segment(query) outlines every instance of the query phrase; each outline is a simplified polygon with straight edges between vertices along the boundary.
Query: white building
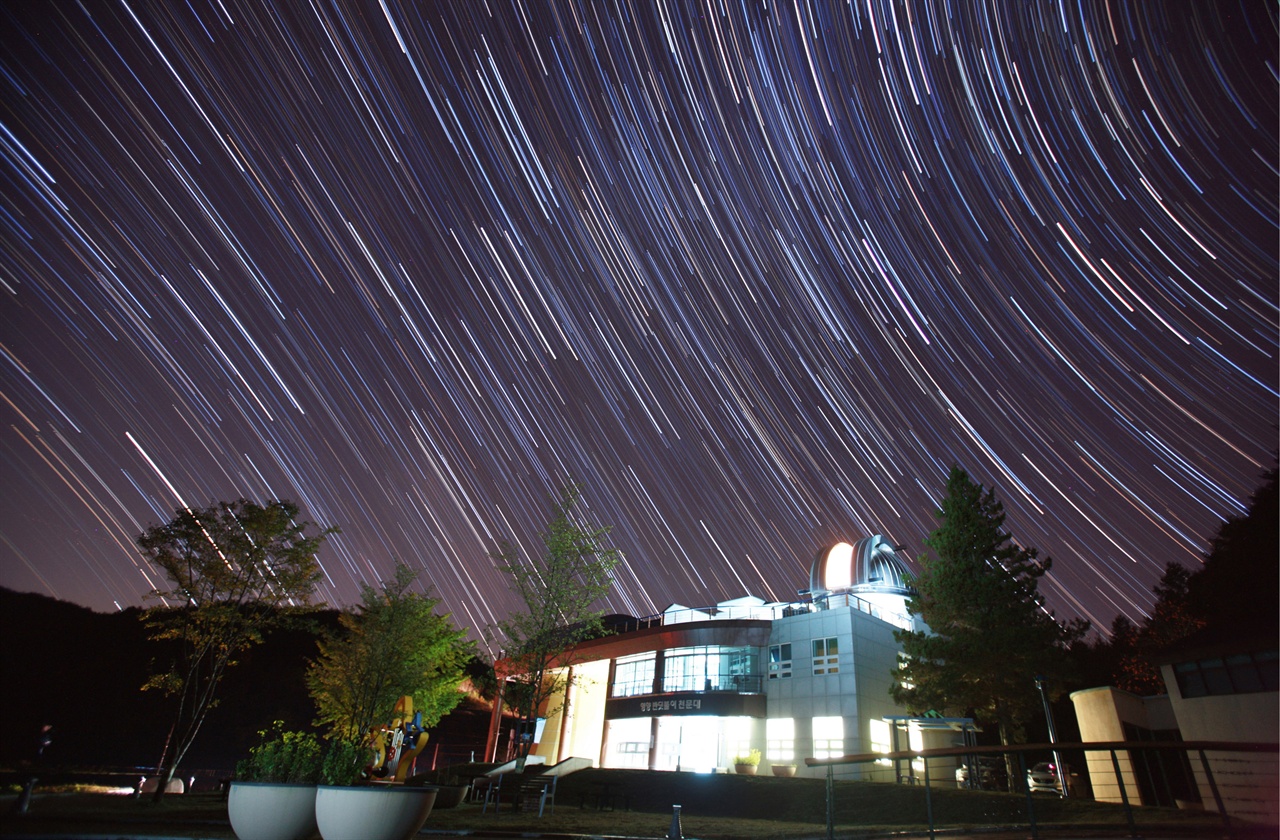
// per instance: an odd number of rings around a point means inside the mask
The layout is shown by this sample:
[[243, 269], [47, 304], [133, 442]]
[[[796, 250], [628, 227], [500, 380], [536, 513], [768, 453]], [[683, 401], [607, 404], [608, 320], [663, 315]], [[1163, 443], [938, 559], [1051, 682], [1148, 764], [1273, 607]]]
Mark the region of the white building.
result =
[[[581, 644], [570, 654], [568, 689], [550, 701], [534, 752], [551, 764], [572, 756], [588, 758], [602, 767], [713, 772], [732, 768], [735, 756], [759, 749], [763, 755], [762, 772], [772, 764], [798, 764], [798, 775], [810, 775], [802, 760], [890, 750], [895, 745], [895, 722], [907, 715], [889, 694], [901, 649], [892, 635], [896, 629], [919, 629], [904, 606], [909, 593], [904, 566], [894, 547], [879, 535], [852, 544], [839, 543], [817, 554], [808, 587], [794, 603], [768, 603], [752, 596], [694, 609], [674, 604], [660, 615], [636, 621], [623, 631]], [[896, 744], [903, 749], [955, 744], [954, 734], [948, 731], [925, 733], [899, 722], [909, 741]], [[894, 779], [895, 768], [864, 764], [837, 768], [842, 777]], [[496, 705], [488, 743], [491, 757], [497, 752], [501, 706]]]

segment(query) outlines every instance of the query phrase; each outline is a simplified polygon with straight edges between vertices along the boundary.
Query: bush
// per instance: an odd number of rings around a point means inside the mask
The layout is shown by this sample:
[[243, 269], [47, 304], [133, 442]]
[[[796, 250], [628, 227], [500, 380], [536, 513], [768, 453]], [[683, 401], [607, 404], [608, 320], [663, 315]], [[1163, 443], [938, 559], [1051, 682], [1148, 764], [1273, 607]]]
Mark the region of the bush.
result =
[[751, 749], [748, 753], [736, 756], [733, 760], [734, 765], [740, 764], [743, 765], [758, 766], [761, 760], [761, 751], [758, 749]]
[[360, 781], [372, 756], [369, 750], [362, 747], [360, 743], [344, 739], [334, 738], [328, 742], [328, 747], [324, 754], [320, 774], [321, 783], [328, 785], [350, 786]]
[[271, 730], [259, 730], [260, 744], [250, 749], [250, 757], [241, 761], [236, 766], [235, 776], [238, 781], [303, 784], [315, 784], [319, 779], [321, 768], [321, 744], [314, 734], [300, 732], [284, 732], [282, 720], [273, 721]]

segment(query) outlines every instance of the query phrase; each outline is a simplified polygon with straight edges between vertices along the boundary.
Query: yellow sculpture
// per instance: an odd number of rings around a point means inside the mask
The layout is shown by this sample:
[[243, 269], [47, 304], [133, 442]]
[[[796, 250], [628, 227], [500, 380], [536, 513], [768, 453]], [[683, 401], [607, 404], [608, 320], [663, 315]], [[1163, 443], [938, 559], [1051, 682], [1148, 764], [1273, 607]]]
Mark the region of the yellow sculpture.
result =
[[370, 733], [370, 744], [375, 754], [374, 762], [370, 769], [371, 776], [388, 779], [396, 783], [403, 783], [408, 776], [416, 759], [426, 746], [429, 736], [421, 724], [421, 713], [413, 712], [413, 700], [411, 696], [402, 696], [393, 709], [393, 720], [386, 726], [377, 728]]

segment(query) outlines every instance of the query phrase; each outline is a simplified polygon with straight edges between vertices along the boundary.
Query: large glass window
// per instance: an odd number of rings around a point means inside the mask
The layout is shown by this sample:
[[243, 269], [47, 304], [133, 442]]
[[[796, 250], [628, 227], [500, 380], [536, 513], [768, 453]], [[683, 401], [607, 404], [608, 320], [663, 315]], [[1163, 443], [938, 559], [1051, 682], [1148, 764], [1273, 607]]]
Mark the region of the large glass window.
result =
[[723, 647], [714, 645], [683, 648], [674, 648], [665, 652], [662, 692], [699, 691], [760, 691], [756, 651], [749, 647]]
[[654, 670], [656, 655], [653, 651], [641, 654], [619, 658], [616, 663], [614, 681], [611, 692], [612, 697], [623, 697], [648, 694], [653, 694]]
[[795, 756], [795, 733], [794, 718], [769, 718], [766, 722], [766, 758], [771, 762], [793, 761]]
[[813, 640], [813, 674], [818, 675], [839, 673], [838, 661], [838, 650], [837, 637]]
[[1272, 691], [1280, 687], [1280, 654], [1274, 651], [1249, 654], [1237, 654], [1222, 658], [1213, 658], [1192, 662], [1177, 663], [1173, 668], [1181, 695], [1185, 698]]
[[618, 768], [648, 769], [651, 733], [651, 723], [649, 718], [637, 718], [608, 721], [607, 734], [608, 747], [605, 762], [605, 767]]
[[813, 756], [820, 759], [829, 758], [838, 758], [844, 755], [844, 722], [841, 716], [823, 716], [813, 718], [812, 724], [813, 730]]
[[769, 679], [791, 678], [792, 674], [792, 644], [770, 645]]

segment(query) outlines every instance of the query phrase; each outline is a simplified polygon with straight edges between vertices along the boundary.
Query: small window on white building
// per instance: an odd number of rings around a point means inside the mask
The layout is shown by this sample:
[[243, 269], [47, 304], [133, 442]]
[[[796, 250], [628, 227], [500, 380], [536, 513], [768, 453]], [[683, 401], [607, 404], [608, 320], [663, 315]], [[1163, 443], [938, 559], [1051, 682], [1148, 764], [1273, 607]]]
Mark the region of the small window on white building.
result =
[[769, 679], [791, 678], [792, 674], [792, 648], [791, 644], [770, 645], [769, 674]]
[[727, 718], [724, 728], [727, 757], [731, 761], [733, 757], [748, 754], [752, 748], [751, 738], [752, 730], [752, 719], [744, 717]]
[[838, 659], [838, 651], [837, 638], [813, 639], [813, 675], [833, 674], [839, 672]]
[[837, 716], [814, 717], [812, 721], [813, 755], [817, 759], [838, 758], [844, 755], [844, 722], [842, 717]]
[[[889, 722], [882, 719], [873, 719], [869, 721], [870, 729], [869, 733], [870, 751], [873, 752], [886, 754], [892, 751], [892, 734]], [[878, 759], [876, 763], [882, 765], [888, 765], [892, 762], [887, 759]]]
[[766, 757], [770, 762], [793, 761], [795, 756], [794, 718], [771, 718], [766, 720]]

